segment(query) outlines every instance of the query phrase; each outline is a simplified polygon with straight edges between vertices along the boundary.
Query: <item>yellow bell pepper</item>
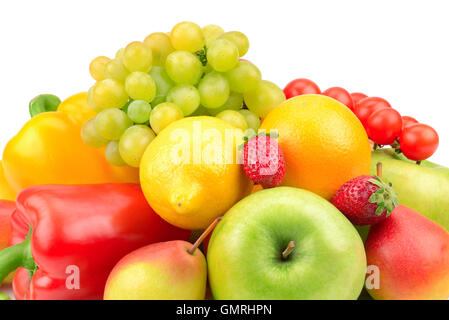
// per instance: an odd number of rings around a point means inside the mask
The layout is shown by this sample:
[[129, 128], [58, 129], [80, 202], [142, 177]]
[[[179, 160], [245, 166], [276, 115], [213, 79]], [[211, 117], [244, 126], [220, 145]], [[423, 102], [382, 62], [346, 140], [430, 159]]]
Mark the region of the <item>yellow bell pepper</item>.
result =
[[98, 149], [91, 148], [84, 144], [80, 135], [82, 124], [88, 119], [95, 116], [95, 112], [87, 105], [87, 93], [80, 93], [69, 98], [59, 105], [57, 111], [43, 112], [34, 116], [6, 146], [3, 153], [3, 165], [5, 177], [11, 189], [16, 193], [27, 187], [42, 184], [89, 184], [115, 182], [129, 182], [138, 183], [138, 169], [127, 167], [114, 167], [105, 160], [104, 153], [104, 148]]
[[2, 161], [0, 159], [0, 199], [14, 201], [16, 197], [16, 192], [12, 190], [8, 182], [7, 182], [4, 174], [3, 165]]

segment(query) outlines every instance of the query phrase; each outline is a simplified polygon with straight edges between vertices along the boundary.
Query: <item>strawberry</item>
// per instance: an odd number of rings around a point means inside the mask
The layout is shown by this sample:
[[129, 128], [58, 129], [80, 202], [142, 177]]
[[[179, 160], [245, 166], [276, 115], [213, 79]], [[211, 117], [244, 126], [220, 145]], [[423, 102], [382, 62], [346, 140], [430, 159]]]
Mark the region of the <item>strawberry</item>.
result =
[[378, 176], [373, 176], [365, 175], [357, 177], [343, 184], [334, 196], [331, 201], [354, 225], [370, 225], [375, 224], [385, 219], [392, 212], [395, 207], [399, 205], [396, 193], [392, 187], [391, 183], [385, 183], [380, 177], [381, 166], [378, 165]]
[[250, 138], [246, 136], [243, 148], [243, 167], [246, 174], [252, 181], [258, 184], [261, 184], [263, 188], [270, 188], [278, 186], [281, 182], [285, 175], [285, 162], [283, 154], [275, 138], [265, 134], [260, 134]]

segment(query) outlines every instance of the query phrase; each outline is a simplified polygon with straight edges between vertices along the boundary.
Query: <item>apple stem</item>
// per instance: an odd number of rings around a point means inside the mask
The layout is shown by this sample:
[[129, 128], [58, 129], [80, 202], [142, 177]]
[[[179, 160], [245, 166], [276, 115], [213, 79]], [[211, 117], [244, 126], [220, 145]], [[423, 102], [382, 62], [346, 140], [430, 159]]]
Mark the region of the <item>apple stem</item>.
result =
[[378, 163], [377, 164], [377, 175], [381, 180], [382, 178], [382, 163], [380, 162]]
[[212, 232], [215, 227], [222, 218], [223, 217], [218, 217], [213, 221], [201, 235], [195, 242], [191, 248], [188, 251], [189, 254], [193, 255], [195, 251], [209, 234], [211, 232]]
[[290, 241], [287, 246], [285, 250], [282, 253], [282, 257], [283, 259], [287, 259], [290, 254], [294, 251], [295, 247], [295, 243], [294, 241]]

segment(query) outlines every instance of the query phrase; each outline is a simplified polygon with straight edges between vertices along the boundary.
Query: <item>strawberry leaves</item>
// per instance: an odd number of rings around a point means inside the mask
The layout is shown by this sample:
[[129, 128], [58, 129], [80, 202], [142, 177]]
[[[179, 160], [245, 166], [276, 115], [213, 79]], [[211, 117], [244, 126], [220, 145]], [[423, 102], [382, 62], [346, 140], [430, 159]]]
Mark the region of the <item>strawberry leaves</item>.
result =
[[368, 181], [373, 184], [379, 187], [376, 192], [375, 192], [370, 196], [369, 201], [371, 203], [376, 203], [378, 206], [375, 212], [376, 215], [381, 215], [386, 209], [386, 216], [392, 213], [392, 212], [399, 204], [397, 197], [397, 193], [394, 190], [391, 183], [387, 183], [383, 181], [380, 177], [374, 175], [373, 179], [369, 179]]

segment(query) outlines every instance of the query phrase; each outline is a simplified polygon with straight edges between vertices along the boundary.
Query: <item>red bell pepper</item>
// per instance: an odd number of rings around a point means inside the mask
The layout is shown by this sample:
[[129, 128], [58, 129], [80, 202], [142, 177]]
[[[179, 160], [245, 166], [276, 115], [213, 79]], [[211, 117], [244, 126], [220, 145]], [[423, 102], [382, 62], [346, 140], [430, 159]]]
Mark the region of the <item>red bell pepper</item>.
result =
[[[4, 249], [10, 244], [11, 232], [11, 217], [12, 213], [15, 209], [15, 203], [12, 201], [4, 200], [0, 200], [0, 250]], [[0, 293], [0, 300], [7, 299], [10, 298]], [[2, 280], [0, 280], [0, 287], [2, 283]]]
[[10, 244], [11, 230], [11, 215], [15, 208], [15, 203], [12, 201], [4, 200], [0, 200], [0, 250], [5, 248]]
[[16, 244], [0, 252], [0, 279], [20, 266], [26, 268], [18, 270], [13, 282], [13, 288], [17, 299], [102, 299], [105, 283], [110, 272], [117, 262], [128, 253], [138, 248], [152, 243], [177, 239], [188, 240], [191, 231], [179, 229], [165, 222], [147, 204], [139, 185], [131, 184], [104, 184], [102, 185], [48, 185], [31, 187], [23, 190], [18, 196], [16, 202], [17, 209], [12, 216], [12, 241]]

